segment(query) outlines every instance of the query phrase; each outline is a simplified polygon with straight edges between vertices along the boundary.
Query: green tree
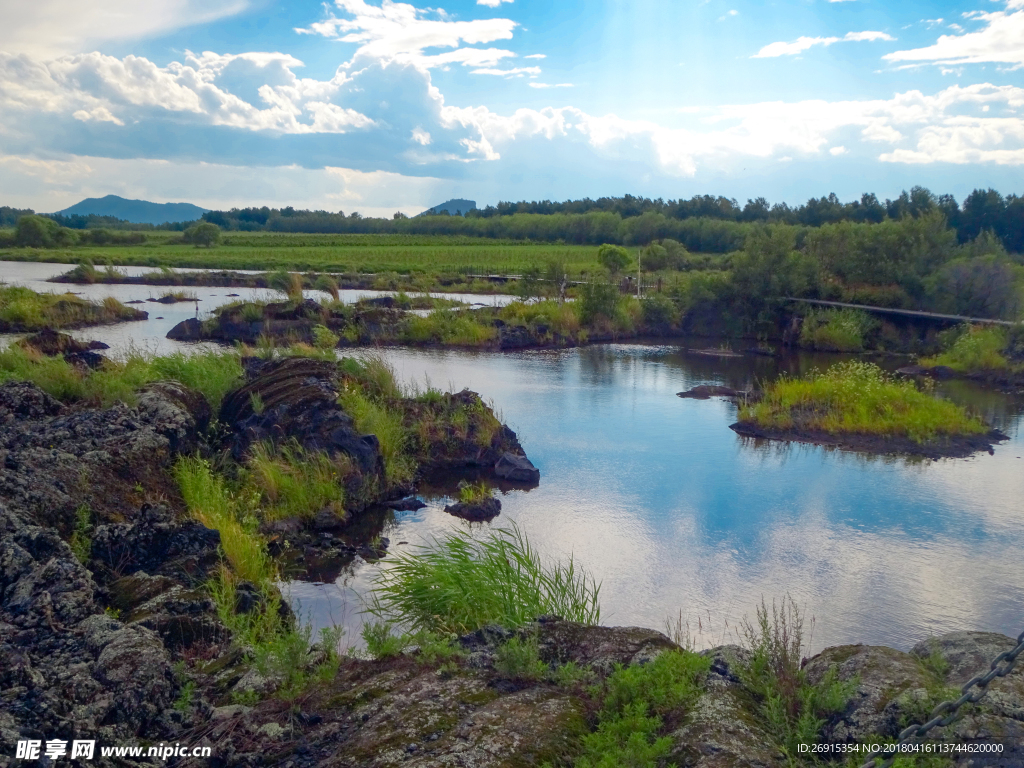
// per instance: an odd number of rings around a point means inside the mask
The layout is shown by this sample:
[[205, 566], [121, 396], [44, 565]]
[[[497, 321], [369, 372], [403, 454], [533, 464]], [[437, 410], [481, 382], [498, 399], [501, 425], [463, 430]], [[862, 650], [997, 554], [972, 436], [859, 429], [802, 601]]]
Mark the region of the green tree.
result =
[[607, 243], [600, 246], [597, 257], [599, 263], [607, 269], [610, 274], [615, 275], [624, 269], [631, 261], [628, 251], [624, 247], [608, 244]]
[[75, 234], [69, 230], [62, 227], [50, 218], [37, 215], [27, 215], [19, 218], [16, 226], [15, 239], [15, 244], [22, 247], [47, 248], [60, 247], [72, 245], [76, 242]]
[[203, 222], [187, 229], [184, 233], [183, 238], [186, 243], [193, 243], [197, 248], [201, 246], [211, 248], [219, 242], [221, 234], [220, 228], [215, 224], [208, 222]]

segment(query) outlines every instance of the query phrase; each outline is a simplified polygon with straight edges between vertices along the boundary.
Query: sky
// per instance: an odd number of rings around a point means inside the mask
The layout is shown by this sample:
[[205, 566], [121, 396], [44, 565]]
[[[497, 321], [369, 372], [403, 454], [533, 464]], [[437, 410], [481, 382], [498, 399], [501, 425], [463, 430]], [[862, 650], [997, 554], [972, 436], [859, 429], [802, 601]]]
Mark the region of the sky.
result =
[[558, 200], [630, 194], [670, 199], [704, 194], [796, 204], [834, 192], [845, 201], [873, 191], [884, 199], [918, 184], [962, 199], [976, 187], [1024, 194], [1024, 0], [890, 1], [876, 0], [562, 0], [448, 0], [441, 6], [379, 0], [0, 0], [0, 204], [51, 212], [103, 194], [216, 208], [270, 205], [388, 216], [399, 210], [411, 215], [452, 197], [474, 199], [480, 207], [503, 200]]

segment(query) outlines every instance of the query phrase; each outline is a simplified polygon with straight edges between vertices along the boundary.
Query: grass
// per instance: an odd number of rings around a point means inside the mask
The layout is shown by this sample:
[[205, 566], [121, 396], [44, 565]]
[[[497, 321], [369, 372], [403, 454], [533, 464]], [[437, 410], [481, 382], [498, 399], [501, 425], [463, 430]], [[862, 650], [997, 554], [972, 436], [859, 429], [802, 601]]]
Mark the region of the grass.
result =
[[195, 457], [180, 457], [175, 465], [173, 472], [184, 499], [192, 515], [205, 526], [220, 531], [222, 553], [235, 577], [260, 585], [273, 581], [276, 576], [276, 567], [267, 550], [266, 542], [258, 532], [259, 521], [252, 512], [255, 508], [251, 498], [246, 499], [231, 491], [225, 479], [213, 471], [208, 461]]
[[535, 681], [545, 678], [549, 672], [549, 667], [539, 658], [539, 647], [537, 638], [533, 634], [523, 638], [515, 636], [496, 648], [493, 662], [495, 670], [501, 675], [512, 680]]
[[415, 462], [407, 451], [408, 435], [403, 422], [403, 412], [388, 401], [372, 399], [359, 386], [346, 381], [345, 388], [340, 396], [339, 401], [342, 407], [353, 419], [358, 430], [365, 434], [373, 434], [377, 436], [384, 462], [386, 481], [392, 485], [400, 484], [411, 480], [415, 472]]
[[427, 546], [390, 556], [390, 567], [382, 570], [375, 581], [373, 598], [367, 610], [381, 620], [402, 624], [414, 630], [426, 630], [446, 634], [463, 634], [489, 624], [499, 624], [511, 628], [520, 627], [542, 615], [556, 615], [586, 624], [596, 624], [600, 621], [599, 586], [591, 576], [577, 567], [571, 557], [568, 562], [545, 565], [524, 534], [514, 526], [494, 531], [486, 538], [478, 541], [465, 532], [456, 532]]
[[816, 372], [803, 379], [782, 378], [766, 386], [762, 400], [740, 407], [739, 421], [752, 422], [763, 428], [787, 430], [793, 428], [819, 430], [831, 434], [849, 433], [904, 437], [923, 442], [942, 436], [980, 434], [989, 431], [986, 424], [957, 405], [917, 389], [913, 382], [891, 379], [876, 365], [850, 360], [833, 366], [823, 373]]
[[82, 504], [76, 509], [74, 527], [69, 544], [76, 558], [80, 563], [85, 564], [89, 561], [91, 554], [91, 546], [92, 542], [90, 534], [92, 530], [92, 512], [88, 504]]
[[574, 275], [585, 270], [598, 271], [597, 247], [451, 236], [302, 234], [259, 232], [225, 232], [217, 249], [195, 249], [191, 245], [171, 243], [179, 233], [146, 232], [147, 243], [131, 246], [80, 246], [58, 249], [0, 249], [5, 259], [73, 263], [85, 262], [104, 263], [113, 258], [118, 264], [159, 267], [270, 270], [280, 269], [306, 271], [384, 273], [407, 275], [418, 273], [518, 273], [530, 267], [542, 267], [552, 261], [563, 261]]
[[189, 355], [178, 352], [160, 358], [132, 352], [118, 360], [108, 359], [101, 368], [93, 370], [70, 364], [61, 357], [46, 357], [33, 349], [12, 345], [0, 350], [0, 382], [19, 380], [32, 382], [52, 396], [64, 402], [88, 402], [107, 407], [116, 402], [134, 404], [140, 388], [153, 381], [172, 379], [201, 392], [215, 410], [227, 391], [237, 385], [242, 373], [239, 357], [235, 352], [208, 351]]
[[686, 651], [666, 651], [647, 664], [624, 667], [619, 665], [595, 693], [602, 697], [602, 707], [598, 715], [596, 729], [582, 738], [582, 753], [575, 762], [576, 768], [618, 768], [622, 766], [645, 768], [661, 765], [672, 749], [672, 738], [662, 734], [665, 725], [664, 718], [670, 715], [679, 721], [700, 695], [702, 682], [710, 666], [710, 659]]
[[436, 343], [457, 346], [481, 346], [493, 340], [497, 334], [497, 330], [492, 326], [481, 323], [468, 312], [442, 308], [433, 310], [427, 317], [411, 316], [407, 318], [400, 340], [412, 344]]
[[140, 313], [111, 297], [106, 298], [100, 302], [89, 301], [70, 294], [38, 293], [28, 288], [0, 284], [0, 331], [30, 332], [44, 328], [61, 329], [139, 319]]
[[960, 372], [967, 373], [979, 371], [1004, 370], [1010, 368], [1010, 363], [1004, 355], [1009, 343], [1008, 334], [1005, 329], [991, 326], [961, 326], [954, 330], [953, 339], [945, 351], [934, 357], [921, 360], [922, 364], [932, 366], [943, 365]]
[[282, 446], [276, 449], [266, 443], [257, 443], [252, 448], [247, 464], [246, 484], [257, 490], [262, 502], [262, 518], [267, 521], [289, 517], [311, 518], [324, 509], [329, 510], [341, 521], [347, 517], [344, 507], [345, 495], [343, 481], [353, 470], [348, 456], [342, 455], [333, 458], [322, 452], [307, 452], [296, 444]]

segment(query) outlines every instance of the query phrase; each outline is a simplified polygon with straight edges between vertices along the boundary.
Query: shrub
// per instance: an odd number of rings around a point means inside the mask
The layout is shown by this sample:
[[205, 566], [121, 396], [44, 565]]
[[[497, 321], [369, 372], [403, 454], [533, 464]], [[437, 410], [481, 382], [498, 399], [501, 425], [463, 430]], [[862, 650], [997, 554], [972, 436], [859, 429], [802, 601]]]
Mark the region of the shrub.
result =
[[599, 318], [610, 320], [614, 319], [619, 299], [619, 289], [615, 285], [597, 282], [590, 282], [580, 286], [578, 299], [579, 307], [579, 316], [582, 323], [590, 324]]
[[324, 325], [318, 324], [313, 326], [312, 331], [313, 343], [317, 348], [326, 350], [336, 348], [341, 338]]
[[586, 624], [599, 623], [599, 586], [591, 576], [578, 569], [571, 557], [567, 563], [545, 566], [522, 532], [514, 525], [510, 528], [496, 530], [479, 542], [464, 532], [457, 532], [426, 546], [390, 557], [391, 565], [377, 576], [370, 612], [383, 620], [398, 621], [415, 629], [461, 634], [489, 624], [499, 624], [512, 628], [521, 626], [541, 615], [556, 615]]
[[219, 242], [221, 237], [221, 230], [217, 225], [210, 222], [201, 222], [185, 230], [183, 234], [183, 242], [192, 244], [197, 248], [201, 246], [211, 248]]
[[662, 294], [653, 294], [642, 300], [641, 305], [643, 320], [645, 324], [653, 326], [670, 325], [675, 324], [679, 318], [679, 312], [675, 303], [669, 298]]
[[494, 668], [500, 674], [508, 678], [516, 680], [533, 681], [539, 680], [546, 676], [549, 667], [539, 658], [539, 648], [537, 638], [531, 635], [525, 638], [513, 637], [501, 645], [495, 650], [494, 661]]
[[801, 328], [800, 345], [810, 349], [835, 352], [855, 352], [864, 350], [866, 336], [877, 326], [877, 322], [863, 311], [845, 308], [837, 309], [813, 310], [805, 317]]

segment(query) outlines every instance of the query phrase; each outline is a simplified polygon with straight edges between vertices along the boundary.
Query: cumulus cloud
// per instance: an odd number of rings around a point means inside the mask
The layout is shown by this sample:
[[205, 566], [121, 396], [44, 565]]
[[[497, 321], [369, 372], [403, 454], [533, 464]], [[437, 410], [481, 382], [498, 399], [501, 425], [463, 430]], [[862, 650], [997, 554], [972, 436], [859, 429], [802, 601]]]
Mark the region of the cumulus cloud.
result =
[[1007, 64], [1014, 68], [1024, 66], [1024, 0], [1008, 0], [1005, 11], [987, 12], [976, 11], [963, 14], [966, 18], [984, 23], [984, 27], [978, 31], [954, 35], [942, 35], [935, 44], [921, 48], [904, 50], [886, 54], [883, 59], [892, 63], [954, 65], [989, 63]]
[[[361, 0], [335, 0], [334, 6], [343, 16], [331, 15], [324, 20], [296, 30], [299, 34], [313, 34], [359, 46], [352, 60], [353, 64], [367, 59], [386, 62], [395, 60], [427, 68], [443, 66], [455, 63], [477, 67], [492, 66], [502, 59], [514, 57], [515, 53], [502, 49], [464, 48], [463, 44], [474, 46], [512, 38], [516, 22], [502, 18], [464, 21], [456, 21], [433, 9], [419, 9], [409, 4], [385, 0], [378, 7]], [[450, 48], [455, 50], [440, 54], [427, 54], [427, 49]]]
[[247, 0], [89, 0], [34, 0], [30, 2], [10, 2], [3, 5], [3, 22], [0, 26], [0, 49], [9, 53], [26, 53], [35, 56], [55, 56], [86, 51], [105, 41], [133, 39], [167, 33], [183, 27], [202, 24], [241, 12], [247, 7]]
[[850, 32], [842, 37], [812, 37], [802, 36], [791, 42], [774, 42], [763, 47], [750, 58], [767, 58], [796, 55], [814, 46], [829, 46], [839, 42], [892, 41], [896, 39], [886, 33], [878, 31], [863, 31], [861, 32]]
[[511, 3], [515, 0], [476, 0], [477, 5], [487, 6], [488, 7], [495, 8], [499, 7], [501, 3], [506, 2]]

